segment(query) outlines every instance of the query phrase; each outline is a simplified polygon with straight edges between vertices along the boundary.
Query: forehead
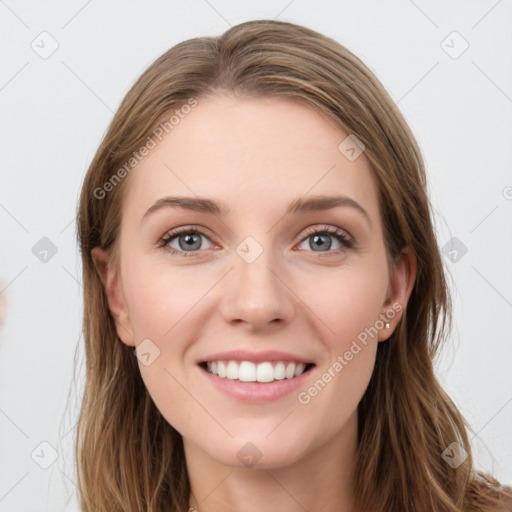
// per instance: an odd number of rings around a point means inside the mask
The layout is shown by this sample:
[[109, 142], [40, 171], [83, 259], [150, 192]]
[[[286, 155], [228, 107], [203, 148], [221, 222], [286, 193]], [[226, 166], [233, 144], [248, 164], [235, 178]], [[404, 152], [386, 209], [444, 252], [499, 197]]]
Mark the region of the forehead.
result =
[[363, 204], [372, 216], [377, 215], [377, 189], [371, 169], [363, 153], [356, 160], [350, 161], [338, 146], [349, 136], [331, 120], [304, 103], [287, 99], [265, 98], [237, 98], [230, 96], [216, 96], [198, 100], [198, 105], [187, 114], [160, 140], [154, 137], [155, 146], [130, 175], [130, 183], [125, 199], [126, 207], [131, 210], [136, 209], [139, 217], [157, 199], [167, 194], [213, 196], [228, 204], [238, 211], [250, 209], [255, 213], [262, 213], [266, 210], [277, 212], [298, 197], [320, 194], [344, 194]]

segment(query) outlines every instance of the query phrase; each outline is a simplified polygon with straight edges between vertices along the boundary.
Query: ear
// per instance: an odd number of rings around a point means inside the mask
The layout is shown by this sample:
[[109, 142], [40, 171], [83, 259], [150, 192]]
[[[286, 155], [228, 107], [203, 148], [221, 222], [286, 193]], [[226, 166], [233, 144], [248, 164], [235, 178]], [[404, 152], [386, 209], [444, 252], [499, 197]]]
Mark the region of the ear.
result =
[[[415, 282], [417, 266], [416, 257], [413, 251], [409, 246], [402, 250], [395, 263], [395, 271], [390, 277], [387, 296], [380, 317], [384, 323], [384, 326], [379, 332], [378, 341], [385, 341], [390, 337], [400, 320], [406, 307]], [[385, 327], [385, 323], [389, 323], [389, 328]]]
[[114, 319], [119, 338], [127, 345], [131, 346], [135, 346], [128, 310], [124, 297], [121, 280], [115, 269], [109, 267], [109, 257], [107, 252], [99, 247], [95, 247], [91, 252], [93, 262], [102, 282], [109, 306], [110, 311]]

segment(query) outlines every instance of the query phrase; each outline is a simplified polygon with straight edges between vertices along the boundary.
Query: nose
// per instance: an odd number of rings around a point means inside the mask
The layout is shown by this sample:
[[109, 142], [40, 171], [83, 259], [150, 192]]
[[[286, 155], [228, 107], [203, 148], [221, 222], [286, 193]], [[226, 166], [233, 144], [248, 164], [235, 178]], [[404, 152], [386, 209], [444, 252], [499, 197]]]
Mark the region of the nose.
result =
[[252, 264], [245, 261], [235, 253], [234, 262], [234, 267], [227, 277], [225, 284], [224, 296], [221, 303], [221, 314], [226, 321], [233, 324], [244, 323], [250, 331], [259, 331], [275, 326], [288, 324], [293, 317], [295, 309], [294, 304], [294, 294], [286, 281], [286, 278], [267, 255], [270, 251], [264, 251]]

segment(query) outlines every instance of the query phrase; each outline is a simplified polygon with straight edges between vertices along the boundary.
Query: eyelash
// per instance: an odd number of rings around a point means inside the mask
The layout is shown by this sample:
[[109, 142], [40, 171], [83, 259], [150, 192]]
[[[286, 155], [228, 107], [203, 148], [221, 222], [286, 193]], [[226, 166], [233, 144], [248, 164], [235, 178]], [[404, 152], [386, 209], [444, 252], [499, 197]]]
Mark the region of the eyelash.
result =
[[[331, 235], [339, 241], [344, 247], [333, 251], [332, 250], [326, 251], [326, 255], [322, 255], [322, 251], [318, 252], [320, 257], [328, 256], [334, 253], [339, 253], [344, 250], [353, 248], [356, 242], [343, 231], [337, 228], [330, 227], [326, 227], [321, 229], [317, 228], [309, 228], [306, 232], [305, 236], [302, 238], [301, 243], [311, 236], [317, 234], [326, 234]], [[185, 234], [195, 234], [204, 236], [208, 238], [207, 234], [194, 227], [183, 227], [166, 234], [158, 243], [159, 246], [170, 253], [187, 257], [196, 255], [199, 251], [181, 251], [168, 247], [167, 244], [180, 235]]]

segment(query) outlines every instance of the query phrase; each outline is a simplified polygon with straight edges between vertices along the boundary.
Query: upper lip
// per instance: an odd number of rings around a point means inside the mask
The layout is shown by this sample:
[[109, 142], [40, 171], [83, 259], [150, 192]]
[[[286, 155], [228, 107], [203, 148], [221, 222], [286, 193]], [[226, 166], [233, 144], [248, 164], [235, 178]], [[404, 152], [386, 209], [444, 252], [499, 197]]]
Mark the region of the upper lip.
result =
[[230, 351], [215, 353], [205, 357], [199, 360], [198, 363], [201, 363], [213, 361], [227, 361], [231, 360], [238, 361], [250, 361], [255, 363], [283, 361], [296, 362], [307, 364], [314, 362], [310, 359], [306, 358], [287, 352], [273, 350], [269, 351], [255, 352], [243, 350], [233, 350], [235, 351]]

